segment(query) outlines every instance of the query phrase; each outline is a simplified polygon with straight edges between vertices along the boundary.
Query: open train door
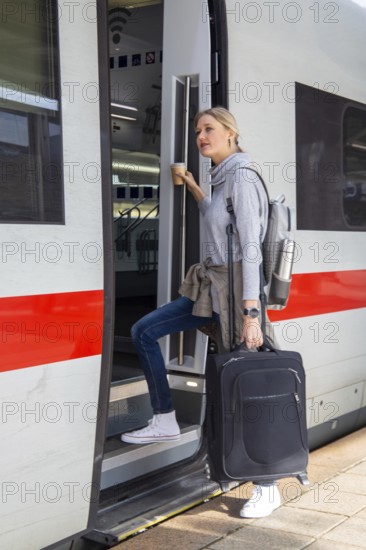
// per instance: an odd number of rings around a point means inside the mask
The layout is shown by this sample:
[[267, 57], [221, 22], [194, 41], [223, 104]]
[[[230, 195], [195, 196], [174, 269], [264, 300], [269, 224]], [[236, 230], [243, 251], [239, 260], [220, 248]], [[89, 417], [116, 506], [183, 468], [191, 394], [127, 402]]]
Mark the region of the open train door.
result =
[[[108, 306], [109, 289], [103, 273], [104, 250], [101, 181], [101, 138], [105, 136], [106, 128], [101, 127], [98, 51], [98, 18], [103, 23], [103, 12], [97, 12], [96, 2], [1, 2], [0, 37], [1, 60], [0, 77], [0, 238], [2, 245], [0, 303], [0, 394], [1, 412], [0, 427], [1, 447], [0, 460], [1, 482], [0, 548], [39, 550], [87, 529], [98, 499], [98, 465], [101, 461], [105, 404], [108, 397], [108, 372], [102, 373], [103, 313], [105, 300]], [[104, 325], [106, 339], [111, 326], [108, 319]]]

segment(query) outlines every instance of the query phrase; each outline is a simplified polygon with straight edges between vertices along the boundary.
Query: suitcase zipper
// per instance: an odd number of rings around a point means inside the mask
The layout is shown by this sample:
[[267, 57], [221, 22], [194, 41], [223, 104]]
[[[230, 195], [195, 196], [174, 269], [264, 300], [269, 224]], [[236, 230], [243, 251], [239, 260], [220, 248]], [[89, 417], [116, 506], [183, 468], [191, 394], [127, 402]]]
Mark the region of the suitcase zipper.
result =
[[[236, 406], [237, 401], [236, 397], [237, 393], [237, 388], [240, 383], [240, 379], [245, 376], [252, 373], [267, 372], [269, 369], [252, 369], [245, 372], [239, 373], [239, 374], [235, 381], [232, 389], [232, 393], [234, 397], [233, 402], [233, 413], [235, 416], [237, 407]], [[293, 394], [298, 408], [299, 410], [301, 405], [300, 401], [298, 389], [298, 384], [301, 384], [301, 380], [299, 377], [297, 372], [293, 369], [288, 369], [278, 368], [275, 370], [282, 372], [291, 373], [295, 379], [296, 391], [287, 393], [282, 395], [289, 395]], [[272, 396], [263, 396], [261, 397], [254, 397], [254, 399], [268, 399]], [[233, 361], [239, 360], [234, 358], [228, 361], [225, 365], [226, 365]], [[276, 396], [279, 397], [279, 395]]]
[[[252, 401], [256, 401], [271, 400], [289, 396], [293, 396], [297, 406], [297, 409], [300, 410], [300, 400], [299, 396], [297, 392], [287, 392], [287, 393], [262, 396], [249, 396], [245, 398], [240, 400], [240, 403], [244, 403]], [[237, 416], [237, 412], [240, 407], [237, 407], [237, 402], [238, 401], [234, 400], [234, 406], [232, 410], [231, 409], [231, 414], [235, 417]]]
[[241, 402], [245, 402], [254, 400], [258, 400], [271, 399], [285, 397], [289, 395], [293, 395], [298, 397], [295, 397], [295, 400], [299, 400], [299, 399], [296, 392], [287, 392], [287, 393], [262, 396], [249, 396], [241, 400]]
[[[290, 368], [286, 369], [280, 368], [275, 367], [277, 371], [291, 372], [296, 378], [298, 383], [301, 384], [302, 382], [296, 370]], [[238, 375], [238, 377], [254, 372], [260, 372], [267, 371], [270, 369], [257, 368], [259, 369], [252, 369]], [[224, 364], [223, 365], [224, 368], [233, 362], [239, 361], [243, 358], [232, 358]]]
[[[292, 372], [295, 377], [300, 384], [302, 383], [300, 378], [296, 370], [290, 368], [288, 369], [276, 369], [279, 370], [283, 370], [287, 372]], [[230, 364], [234, 362], [240, 361], [246, 358], [242, 357], [234, 358], [229, 359], [226, 363], [223, 364], [223, 368]], [[268, 369], [251, 369], [250, 371], [246, 371], [245, 375], [246, 374], [252, 372], [259, 372]]]

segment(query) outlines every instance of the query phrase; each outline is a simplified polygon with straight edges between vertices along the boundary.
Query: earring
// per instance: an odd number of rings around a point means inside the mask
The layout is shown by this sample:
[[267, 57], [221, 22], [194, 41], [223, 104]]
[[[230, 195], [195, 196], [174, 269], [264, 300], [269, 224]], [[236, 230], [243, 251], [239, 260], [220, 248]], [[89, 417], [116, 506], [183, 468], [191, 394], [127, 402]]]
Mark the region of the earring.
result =
[[231, 142], [230, 138], [228, 138], [228, 143], [230, 149], [231, 147]]

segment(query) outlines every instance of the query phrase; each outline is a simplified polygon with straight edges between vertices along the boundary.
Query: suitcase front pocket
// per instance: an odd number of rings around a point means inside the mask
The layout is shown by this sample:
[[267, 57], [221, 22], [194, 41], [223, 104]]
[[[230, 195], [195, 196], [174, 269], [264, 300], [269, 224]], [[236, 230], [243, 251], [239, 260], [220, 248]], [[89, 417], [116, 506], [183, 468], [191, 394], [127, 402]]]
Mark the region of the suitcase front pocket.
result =
[[299, 404], [299, 398], [296, 392], [262, 397], [251, 397], [237, 401], [237, 408], [235, 415], [236, 431], [240, 429], [240, 438], [243, 442], [248, 457], [254, 462], [267, 465], [277, 463], [298, 452], [299, 448], [303, 447], [302, 437], [299, 418], [302, 413]]

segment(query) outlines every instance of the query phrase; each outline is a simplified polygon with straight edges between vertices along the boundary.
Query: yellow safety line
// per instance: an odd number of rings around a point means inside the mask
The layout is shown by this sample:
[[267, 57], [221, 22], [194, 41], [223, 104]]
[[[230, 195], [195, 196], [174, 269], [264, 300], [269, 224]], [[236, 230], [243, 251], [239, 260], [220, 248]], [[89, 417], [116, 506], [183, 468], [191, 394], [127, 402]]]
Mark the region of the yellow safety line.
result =
[[174, 516], [184, 512], [189, 509], [207, 500], [218, 496], [224, 492], [221, 490], [217, 490], [217, 491], [205, 497], [205, 499], [200, 499], [182, 507], [170, 513], [163, 516], [160, 516], [154, 520], [147, 523], [141, 526], [118, 537], [118, 543], [129, 537], [137, 533], [161, 522]]

